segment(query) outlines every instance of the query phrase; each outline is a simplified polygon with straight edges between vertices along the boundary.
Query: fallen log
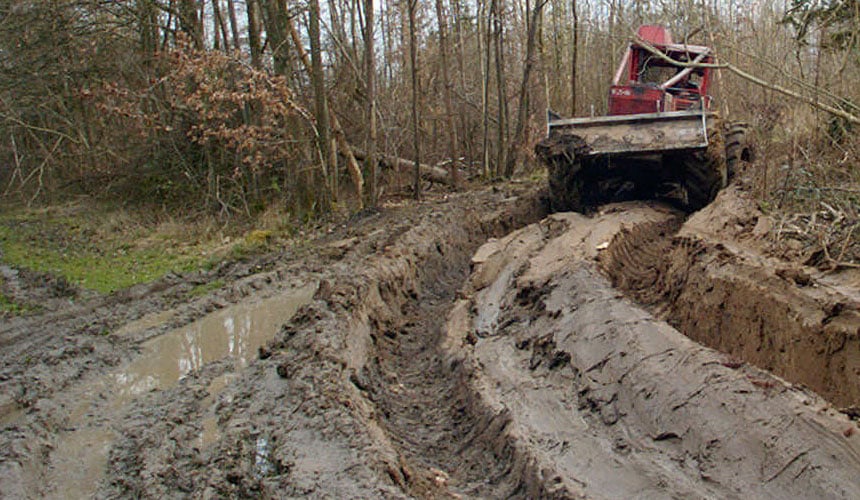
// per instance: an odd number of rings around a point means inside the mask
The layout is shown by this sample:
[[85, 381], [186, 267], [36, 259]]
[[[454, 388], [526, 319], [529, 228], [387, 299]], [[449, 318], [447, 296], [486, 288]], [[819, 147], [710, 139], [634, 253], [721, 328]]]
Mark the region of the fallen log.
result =
[[[449, 185], [454, 185], [453, 181], [449, 171], [441, 167], [424, 164], [419, 164], [419, 171], [422, 179], [435, 183]], [[379, 165], [390, 170], [394, 170], [398, 172], [411, 172], [414, 167], [414, 161], [401, 158], [392, 155], [378, 154], [377, 156]], [[356, 159], [363, 162], [366, 157], [366, 152], [358, 148], [352, 147], [352, 151]]]

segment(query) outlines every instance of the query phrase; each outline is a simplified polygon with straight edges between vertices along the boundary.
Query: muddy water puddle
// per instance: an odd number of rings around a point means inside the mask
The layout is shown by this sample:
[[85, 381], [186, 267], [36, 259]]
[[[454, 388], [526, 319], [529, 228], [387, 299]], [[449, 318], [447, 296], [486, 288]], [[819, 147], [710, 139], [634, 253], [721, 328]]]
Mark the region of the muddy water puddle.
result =
[[243, 368], [256, 356], [258, 348], [273, 337], [280, 327], [294, 315], [298, 308], [310, 301], [316, 289], [316, 285], [309, 285], [294, 292], [253, 303], [237, 305], [209, 315], [190, 325], [162, 335], [143, 344], [144, 354], [122, 371], [114, 375], [114, 384], [117, 394], [116, 399], [125, 402], [138, 395], [152, 390], [168, 388], [185, 376], [210, 362], [229, 357], [235, 360], [237, 369]]
[[218, 418], [215, 412], [215, 403], [217, 398], [220, 394], [231, 382], [237, 378], [237, 375], [233, 373], [225, 373], [213, 379], [207, 388], [208, 396], [201, 402], [200, 406], [208, 409], [201, 421], [201, 431], [198, 437], [198, 445], [201, 449], [205, 449], [220, 439], [221, 433], [218, 424]]
[[[174, 330], [144, 343], [141, 355], [121, 370], [107, 376], [92, 386], [79, 405], [71, 409], [67, 425], [69, 432], [62, 435], [51, 458], [52, 491], [55, 497], [78, 498], [90, 497], [95, 493], [107, 462], [108, 451], [116, 436], [107, 417], [97, 420], [96, 415], [119, 415], [132, 400], [148, 391], [168, 389], [185, 377], [208, 363], [226, 358], [233, 358], [237, 370], [243, 368], [256, 356], [258, 347], [274, 337], [280, 327], [292, 317], [301, 306], [310, 302], [317, 287], [315, 283], [265, 300], [239, 304], [211, 314], [187, 326]], [[208, 389], [210, 394], [202, 403], [207, 409], [202, 421], [201, 446], [205, 447], [218, 440], [220, 434], [212, 407], [218, 394], [234, 379], [235, 375], [228, 373], [213, 380]]]
[[13, 402], [0, 404], [0, 428], [4, 427], [14, 422], [24, 414], [24, 410], [20, 406]]

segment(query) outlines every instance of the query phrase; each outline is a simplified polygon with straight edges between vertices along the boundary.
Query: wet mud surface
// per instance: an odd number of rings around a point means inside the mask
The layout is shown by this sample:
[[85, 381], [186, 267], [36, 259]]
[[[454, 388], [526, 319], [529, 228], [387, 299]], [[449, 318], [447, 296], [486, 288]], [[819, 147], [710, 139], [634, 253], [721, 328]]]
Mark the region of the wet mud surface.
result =
[[[504, 433], [517, 439], [518, 450], [562, 496], [592, 498], [670, 497], [677, 498], [851, 498], [859, 493], [860, 445], [852, 437], [857, 425], [843, 415], [827, 414], [827, 403], [813, 393], [698, 344], [624, 297], [600, 272], [597, 261], [626, 228], [675, 226], [677, 214], [638, 204], [616, 205], [589, 219], [577, 214], [556, 214], [478, 252], [476, 272], [471, 279], [475, 292], [455, 309], [448, 331], [450, 356], [473, 364], [473, 384], [480, 399], [511, 420]], [[477, 317], [498, 317], [474, 342], [468, 340]], [[634, 282], [645, 279], [642, 273], [630, 278]]]
[[860, 277], [857, 269], [825, 274], [814, 268], [769, 257], [763, 246], [762, 231], [770, 225], [767, 218], [735, 188], [724, 191], [715, 203], [695, 214], [681, 226], [676, 220], [629, 227], [617, 235], [600, 257], [601, 265], [618, 288], [625, 291], [691, 338], [786, 379], [814, 390], [839, 407], [850, 408], [860, 404]]
[[[614, 204], [591, 216], [547, 213], [537, 186], [516, 184], [426, 201], [357, 218], [302, 251], [268, 255], [199, 274], [171, 277], [104, 298], [60, 298], [42, 313], [4, 321], [0, 327], [0, 492], [4, 497], [191, 498], [253, 497], [517, 498], [653, 498], [774, 497], [857, 498], [860, 493], [860, 444], [857, 423], [833, 408], [858, 405], [855, 307], [847, 277], [817, 274], [771, 259], [757, 245], [755, 213], [729, 197], [689, 218], [653, 203]], [[226, 285], [204, 297], [190, 297], [192, 287], [219, 279]], [[786, 311], [777, 311], [766, 292], [784, 300]]]

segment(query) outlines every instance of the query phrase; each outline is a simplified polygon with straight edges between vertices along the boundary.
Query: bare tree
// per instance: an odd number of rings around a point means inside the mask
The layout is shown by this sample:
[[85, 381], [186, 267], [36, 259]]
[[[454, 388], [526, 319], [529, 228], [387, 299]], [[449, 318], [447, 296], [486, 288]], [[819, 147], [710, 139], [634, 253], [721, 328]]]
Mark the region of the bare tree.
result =
[[253, 67], [258, 69], [262, 67], [262, 48], [260, 38], [260, 17], [258, 0], [246, 0], [248, 31], [249, 50], [251, 58], [251, 63]]
[[458, 146], [457, 130], [453, 118], [453, 109], [451, 93], [451, 82], [448, 68], [449, 52], [448, 36], [447, 32], [448, 22], [444, 7], [443, 0], [436, 0], [435, 3], [437, 19], [441, 73], [445, 111], [445, 122], [447, 130], [448, 139], [448, 154], [451, 155], [450, 170], [453, 181], [455, 185], [458, 183], [457, 164], [456, 159], [459, 155], [457, 154]]
[[241, 43], [240, 39], [237, 15], [234, 0], [227, 0], [227, 4], [234, 50], [241, 50]]
[[508, 116], [507, 87], [504, 51], [504, 7], [503, 0], [491, 0], [491, 12], [493, 23], [493, 36], [497, 93], [497, 119], [498, 123], [497, 138], [497, 157], [494, 174], [499, 176], [506, 163], [508, 128]]
[[526, 141], [527, 128], [529, 119], [529, 90], [531, 83], [531, 75], [536, 59], [536, 35], [541, 19], [541, 13], [548, 0], [537, 0], [531, 12], [527, 30], [527, 43], [525, 61], [523, 67], [523, 75], [520, 88], [516, 128], [507, 157], [504, 172], [505, 178], [513, 175], [516, 164], [520, 158], [520, 153]]
[[374, 11], [373, 0], [364, 0], [365, 23], [364, 28], [365, 60], [365, 81], [367, 92], [367, 103], [366, 110], [368, 127], [366, 145], [367, 156], [365, 160], [367, 175], [367, 206], [376, 207], [378, 202], [377, 167], [376, 152], [377, 148], [376, 101], [376, 61], [374, 45]]
[[571, 59], [570, 90], [571, 103], [570, 112], [570, 116], [576, 116], [577, 110], [577, 72], [578, 56], [579, 34], [579, 22], [577, 0], [571, 0], [572, 25], [573, 34], [571, 46]]
[[321, 48], [320, 21], [320, 10], [318, 0], [310, 0], [308, 22], [311, 57], [311, 80], [314, 93], [315, 115], [317, 126], [317, 142], [320, 153], [320, 161], [324, 177], [327, 179], [334, 176], [331, 166], [332, 151], [330, 135], [328, 102], [326, 94]]
[[416, 25], [416, 13], [418, 0], [408, 0], [409, 38], [410, 71], [411, 75], [412, 99], [412, 124], [414, 156], [414, 172], [413, 185], [414, 195], [416, 199], [421, 199], [420, 154], [419, 119], [419, 89]]

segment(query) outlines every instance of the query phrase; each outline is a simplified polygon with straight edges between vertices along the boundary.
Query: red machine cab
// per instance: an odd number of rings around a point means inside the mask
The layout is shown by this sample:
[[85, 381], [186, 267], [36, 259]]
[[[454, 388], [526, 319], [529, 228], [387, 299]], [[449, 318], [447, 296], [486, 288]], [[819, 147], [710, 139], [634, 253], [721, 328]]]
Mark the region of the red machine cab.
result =
[[609, 100], [609, 115], [637, 114], [695, 109], [710, 109], [712, 99], [708, 94], [711, 70], [707, 68], [682, 67], [672, 63], [667, 58], [685, 63], [706, 64], [714, 63], [709, 47], [673, 43], [670, 32], [664, 26], [646, 25], [639, 28], [636, 40], [630, 44], [624, 55], [611, 85]]

